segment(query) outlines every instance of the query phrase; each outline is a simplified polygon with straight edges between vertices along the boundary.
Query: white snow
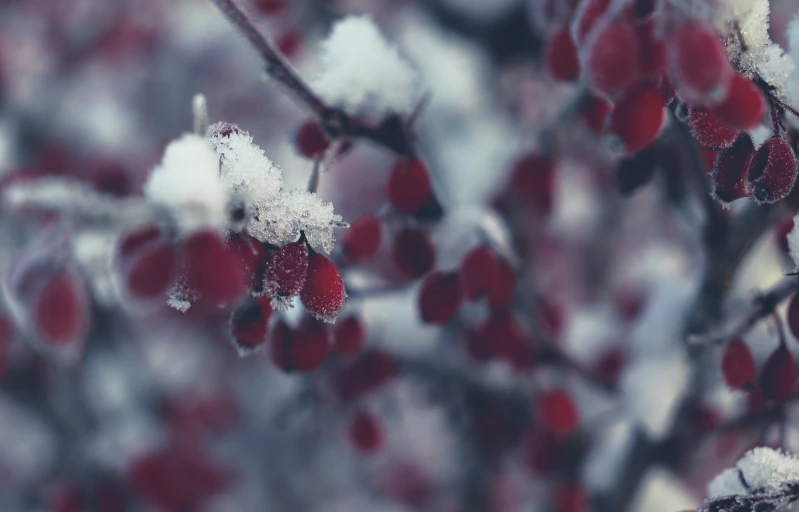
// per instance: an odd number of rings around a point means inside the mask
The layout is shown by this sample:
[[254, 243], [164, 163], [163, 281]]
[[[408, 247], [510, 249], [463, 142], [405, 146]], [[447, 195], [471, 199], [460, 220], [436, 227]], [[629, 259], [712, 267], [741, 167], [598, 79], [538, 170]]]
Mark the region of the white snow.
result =
[[399, 53], [398, 49], [386, 40], [375, 23], [368, 16], [350, 16], [335, 23], [327, 39], [321, 43], [321, 57], [323, 70], [312, 84], [314, 89], [323, 99], [352, 113], [383, 116], [391, 112], [401, 113], [411, 109], [417, 96], [417, 74]]
[[794, 262], [796, 268], [799, 268], [799, 215], [794, 217], [794, 225], [793, 229], [789, 232], [787, 236], [787, 240], [789, 248], [790, 255]]
[[[746, 494], [750, 491], [778, 492], [782, 486], [799, 481], [799, 459], [792, 454], [787, 453], [768, 447], [758, 447], [747, 452], [736, 464], [735, 468], [727, 469], [710, 482], [708, 489], [708, 499], [738, 494]], [[741, 476], [748, 486], [749, 490], [743, 484]]]

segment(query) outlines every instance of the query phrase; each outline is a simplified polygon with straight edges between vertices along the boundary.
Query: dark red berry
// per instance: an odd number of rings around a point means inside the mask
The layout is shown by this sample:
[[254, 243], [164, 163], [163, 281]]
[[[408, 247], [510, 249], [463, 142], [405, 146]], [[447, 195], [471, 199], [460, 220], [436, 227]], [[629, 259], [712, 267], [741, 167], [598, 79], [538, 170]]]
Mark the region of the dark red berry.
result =
[[588, 493], [583, 486], [577, 483], [572, 483], [559, 486], [555, 494], [553, 502], [553, 512], [588, 512], [590, 509], [590, 505]]
[[495, 287], [499, 271], [499, 261], [494, 251], [488, 247], [478, 247], [468, 253], [461, 264], [460, 271], [460, 275], [464, 296], [471, 301], [475, 301], [489, 294]]
[[462, 291], [458, 274], [453, 272], [449, 273], [438, 271], [427, 276], [420, 289], [419, 304], [420, 314], [423, 322], [433, 324], [443, 324], [449, 322], [458, 313], [462, 300]]
[[786, 313], [786, 319], [790, 330], [794, 337], [799, 341], [799, 294], [794, 294], [791, 298]]
[[731, 147], [738, 137], [739, 132], [730, 128], [719, 120], [713, 111], [701, 108], [694, 108], [689, 110], [687, 122], [695, 139], [705, 146], [717, 150]]
[[789, 143], [777, 136], [766, 141], [756, 151], [750, 165], [746, 183], [749, 196], [759, 204], [767, 204], [776, 202], [787, 196], [793, 188], [797, 177], [797, 158]]
[[229, 250], [217, 232], [208, 230], [193, 234], [183, 243], [183, 258], [185, 263], [186, 279], [188, 286], [197, 292], [205, 299], [218, 304], [228, 304], [236, 302], [246, 295], [248, 280], [241, 263], [233, 252]]
[[545, 62], [550, 75], [554, 80], [563, 82], [575, 80], [579, 77], [580, 71], [580, 66], [577, 53], [577, 49], [572, 39], [571, 31], [569, 25], [564, 25], [556, 28], [550, 35], [547, 41], [545, 51]]
[[714, 196], [719, 202], [726, 204], [746, 196], [746, 182], [751, 162], [755, 153], [753, 142], [749, 134], [743, 132], [732, 146], [719, 152], [716, 158], [714, 167], [711, 173], [711, 180]]
[[149, 300], [164, 297], [173, 282], [178, 270], [179, 258], [177, 248], [170, 242], [165, 240], [160, 230], [152, 225], [131, 231], [122, 236], [118, 243], [114, 258], [115, 262], [115, 268], [121, 273], [121, 280], [126, 292], [136, 299]]
[[665, 117], [662, 94], [659, 88], [653, 85], [643, 85], [634, 89], [624, 96], [615, 104], [611, 115], [610, 132], [619, 139], [624, 152], [629, 153], [638, 152], [653, 142], [659, 134]]
[[788, 398], [792, 395], [796, 383], [797, 371], [796, 362], [793, 355], [786, 346], [780, 345], [768, 358], [761, 370], [759, 381], [763, 395], [766, 400], [782, 401]]
[[421, 161], [401, 158], [397, 161], [390, 174], [388, 186], [388, 197], [391, 203], [398, 211], [408, 214], [414, 214], [432, 198], [432, 186], [427, 168]]
[[555, 169], [552, 161], [538, 154], [533, 153], [521, 157], [515, 164], [511, 176], [511, 184], [514, 193], [519, 195], [521, 199], [543, 213], [548, 213], [551, 209], [553, 200], [555, 180]]
[[307, 247], [304, 242], [296, 242], [283, 245], [272, 257], [266, 268], [265, 277], [267, 294], [276, 297], [290, 298], [299, 294], [307, 279], [309, 260]]
[[628, 356], [625, 351], [620, 348], [611, 348], [601, 353], [595, 364], [595, 370], [598, 376], [603, 380], [609, 383], [613, 384], [617, 383], [627, 363]]
[[89, 300], [81, 285], [72, 275], [65, 271], [58, 271], [48, 276], [43, 284], [33, 306], [32, 319], [39, 339], [49, 347], [57, 349], [82, 342], [88, 332], [89, 324]]
[[321, 367], [327, 359], [330, 351], [330, 337], [324, 324], [317, 321], [309, 321], [298, 329], [294, 333], [291, 339], [289, 350], [289, 360], [292, 369], [303, 372], [308, 372], [313, 371]]
[[262, 286], [267, 263], [271, 258], [272, 254], [269, 253], [260, 241], [249, 235], [233, 233], [227, 238], [226, 243], [229, 250], [233, 252], [241, 264], [247, 277], [250, 288], [257, 288]]
[[736, 339], [729, 342], [725, 347], [722, 359], [722, 375], [727, 385], [733, 389], [740, 389], [754, 385], [756, 378], [756, 368], [754, 359], [747, 345], [742, 340]]
[[335, 321], [337, 314], [345, 302], [346, 292], [343, 280], [336, 266], [327, 257], [315, 252], [308, 260], [307, 278], [300, 294], [301, 301], [310, 314], [319, 320], [331, 323]]
[[288, 7], [290, 0], [255, 0], [254, 6], [257, 10], [265, 15], [272, 16], [280, 14]]
[[410, 277], [417, 278], [427, 274], [433, 267], [435, 263], [435, 250], [429, 238], [426, 233], [416, 228], [405, 228], [398, 232], [394, 239], [393, 258], [399, 270]]
[[516, 275], [512, 266], [506, 260], [499, 260], [497, 279], [488, 297], [489, 304], [495, 307], [503, 307], [508, 305], [512, 299], [515, 288]]
[[294, 369], [292, 363], [290, 350], [294, 335], [290, 326], [282, 320], [276, 323], [269, 338], [271, 359], [275, 366], [284, 371], [288, 372]]
[[640, 77], [639, 63], [641, 58], [639, 44], [634, 30], [628, 23], [621, 21], [615, 21], [597, 28], [598, 32], [589, 45], [585, 50], [584, 75], [589, 86], [594, 90], [612, 97], [618, 95], [636, 84]]
[[334, 332], [334, 346], [337, 352], [341, 355], [351, 355], [359, 351], [364, 345], [366, 338], [366, 334], [362, 321], [355, 317], [350, 317], [337, 322]]
[[576, 429], [578, 425], [579, 417], [577, 408], [569, 394], [562, 390], [558, 389], [552, 389], [545, 392], [539, 397], [536, 409], [539, 420], [543, 428], [549, 433], [558, 438], [562, 438], [569, 437]]
[[319, 159], [323, 157], [330, 145], [329, 139], [320, 124], [313, 120], [308, 120], [303, 123], [298, 130], [295, 137], [296, 150], [303, 156], [310, 159]]
[[711, 27], [698, 23], [692, 22], [685, 25], [670, 36], [667, 45], [667, 59], [671, 82], [682, 100], [690, 106], [709, 106], [720, 103], [726, 97], [733, 74], [724, 45]]
[[367, 350], [362, 352], [358, 358], [350, 364], [341, 369], [333, 375], [333, 385], [341, 400], [348, 402], [359, 398], [378, 389], [393, 379], [397, 374], [397, 363], [388, 353], [378, 350]]
[[343, 248], [346, 255], [349, 260], [354, 263], [358, 263], [374, 256], [380, 247], [382, 232], [380, 220], [370, 215], [362, 217], [352, 223], [349, 229], [345, 232], [343, 240]]
[[527, 342], [514, 317], [510, 312], [502, 311], [493, 313], [481, 323], [468, 341], [468, 349], [473, 358], [478, 361], [485, 361], [496, 357], [500, 357], [512, 364], [521, 351], [520, 347], [524, 346]]
[[730, 82], [726, 98], [712, 109], [717, 118], [727, 126], [735, 130], [750, 130], [756, 128], [762, 121], [766, 113], [766, 101], [760, 89], [747, 78], [739, 74], [734, 74]]
[[349, 434], [350, 439], [357, 451], [363, 454], [371, 454], [377, 451], [382, 447], [383, 441], [383, 433], [381, 425], [375, 417], [367, 412], [363, 411], [357, 414], [350, 425]]
[[260, 348], [266, 343], [269, 320], [272, 310], [269, 302], [248, 298], [231, 314], [230, 325], [231, 338], [240, 355], [247, 355]]

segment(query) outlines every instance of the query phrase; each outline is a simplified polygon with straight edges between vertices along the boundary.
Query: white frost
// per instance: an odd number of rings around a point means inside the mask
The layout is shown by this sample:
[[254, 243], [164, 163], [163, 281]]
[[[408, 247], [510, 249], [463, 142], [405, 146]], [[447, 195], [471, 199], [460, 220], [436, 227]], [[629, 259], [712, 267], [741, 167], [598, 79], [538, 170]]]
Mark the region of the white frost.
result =
[[[737, 463], [735, 468], [726, 470], [709, 483], [708, 494], [709, 499], [738, 494], [746, 494], [751, 491], [766, 492], [777, 492], [785, 485], [799, 481], [799, 460], [794, 455], [766, 447], [758, 447], [747, 452]], [[744, 485], [743, 480], [748, 486], [748, 490]]]
[[417, 74], [393, 45], [386, 40], [374, 22], [367, 16], [351, 16], [337, 22], [326, 40], [322, 42], [321, 55], [323, 70], [313, 84], [313, 88], [323, 99], [352, 113], [382, 116], [392, 112], [398, 113], [407, 111], [411, 108], [416, 97]]

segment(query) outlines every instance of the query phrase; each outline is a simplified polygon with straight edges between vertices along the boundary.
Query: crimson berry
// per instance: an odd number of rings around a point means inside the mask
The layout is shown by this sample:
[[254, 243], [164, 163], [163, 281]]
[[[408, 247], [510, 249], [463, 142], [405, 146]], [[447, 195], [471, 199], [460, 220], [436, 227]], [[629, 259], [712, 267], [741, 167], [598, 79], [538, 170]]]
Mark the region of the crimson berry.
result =
[[269, 295], [280, 298], [289, 298], [298, 295], [306, 281], [309, 263], [308, 250], [303, 240], [284, 245], [275, 253], [267, 266], [265, 274], [266, 290]]
[[742, 340], [736, 339], [729, 342], [725, 347], [722, 359], [722, 374], [726, 384], [733, 389], [741, 389], [753, 385], [756, 379], [756, 368], [754, 359], [747, 345]]
[[365, 350], [356, 360], [333, 375], [333, 386], [342, 401], [348, 402], [359, 398], [368, 393], [375, 391], [393, 379], [397, 374], [397, 364], [393, 358], [385, 352], [378, 350]]
[[491, 306], [498, 307], [502, 307], [506, 306], [511, 302], [515, 288], [515, 283], [516, 279], [515, 272], [511, 264], [504, 260], [499, 260], [497, 277], [493, 287], [488, 297], [488, 301]]
[[719, 120], [713, 111], [701, 108], [694, 108], [689, 110], [687, 118], [687, 122], [694, 138], [702, 144], [716, 150], [731, 147], [738, 137], [739, 131], [730, 128]]
[[479, 300], [482, 296], [487, 296], [494, 287], [496, 282], [499, 271], [499, 261], [494, 251], [488, 247], [478, 247], [469, 252], [461, 263], [460, 272], [460, 277], [465, 297], [471, 301]]
[[352, 223], [350, 227], [345, 233], [343, 241], [343, 248], [346, 255], [349, 260], [354, 263], [358, 263], [374, 256], [378, 250], [380, 246], [382, 232], [381, 223], [377, 218], [370, 215], [362, 217]]
[[366, 454], [371, 454], [379, 450], [383, 444], [383, 433], [381, 425], [375, 417], [367, 412], [361, 411], [356, 415], [351, 424], [349, 430], [349, 436], [352, 443], [359, 453]]
[[589, 497], [584, 487], [576, 483], [561, 485], [557, 490], [555, 494], [553, 506], [553, 512], [587, 512], [589, 509]]
[[634, 320], [638, 317], [642, 310], [644, 305], [644, 294], [640, 289], [629, 287], [623, 287], [614, 295], [614, 305], [616, 310], [620, 317], [628, 321]]
[[334, 346], [337, 352], [341, 355], [351, 355], [359, 351], [364, 345], [366, 338], [366, 333], [362, 322], [357, 317], [350, 317], [338, 322], [334, 330]]
[[319, 320], [330, 323], [334, 322], [339, 311], [345, 302], [346, 292], [343, 280], [335, 264], [326, 257], [318, 253], [313, 253], [308, 260], [307, 278], [300, 294], [301, 301], [310, 314]]
[[766, 111], [766, 101], [760, 89], [747, 78], [739, 74], [734, 74], [731, 80], [726, 98], [719, 104], [713, 107], [713, 112], [720, 121], [729, 127], [736, 130], [750, 130], [756, 128], [764, 118]]
[[584, 75], [589, 86], [594, 90], [612, 97], [617, 95], [636, 84], [640, 76], [639, 64], [640, 58], [640, 51], [638, 41], [634, 30], [628, 23], [621, 21], [615, 21], [597, 28], [598, 32], [590, 45], [586, 50], [586, 57], [584, 63]]
[[281, 14], [288, 6], [290, 0], [255, 0], [254, 7], [263, 14], [271, 16]]
[[270, 302], [248, 298], [231, 314], [230, 325], [231, 338], [240, 355], [248, 355], [263, 346], [266, 342], [268, 325], [272, 310]]
[[512, 313], [505, 311], [491, 313], [478, 327], [468, 341], [469, 345], [467, 347], [471, 356], [478, 361], [485, 361], [498, 356], [513, 364], [515, 358], [520, 352], [519, 347], [527, 343]]
[[49, 347], [60, 348], [80, 342], [85, 338], [90, 324], [89, 317], [89, 299], [79, 282], [68, 272], [61, 270], [55, 272], [46, 278], [33, 305], [32, 318], [38, 337]]
[[580, 73], [580, 66], [577, 53], [577, 49], [572, 38], [570, 27], [567, 25], [558, 27], [552, 32], [547, 41], [545, 51], [545, 60], [547, 68], [551, 77], [557, 81], [565, 82], [574, 80], [578, 78]]
[[530, 204], [538, 210], [545, 213], [551, 211], [555, 180], [555, 167], [551, 160], [538, 154], [533, 153], [521, 157], [515, 164], [512, 172], [511, 183], [514, 192], [520, 196], [522, 200]]
[[594, 27], [607, 10], [611, 0], [583, 0], [575, 14], [575, 18], [573, 24], [573, 39], [578, 46], [582, 46], [585, 42]]
[[295, 139], [295, 145], [298, 152], [303, 156], [310, 159], [319, 159], [323, 157], [330, 145], [330, 142], [327, 135], [319, 123], [313, 120], [307, 120], [301, 125], [296, 134]]
[[797, 374], [796, 362], [793, 355], [785, 345], [781, 344], [768, 358], [762, 368], [759, 381], [763, 395], [766, 400], [782, 401], [790, 397], [795, 386]]
[[435, 250], [427, 234], [416, 228], [404, 228], [396, 234], [394, 239], [393, 256], [394, 261], [397, 266], [402, 272], [410, 277], [417, 278], [422, 276], [429, 272], [433, 267], [435, 263]]
[[453, 272], [449, 273], [438, 271], [430, 274], [422, 284], [419, 300], [419, 310], [423, 322], [433, 324], [443, 324], [448, 322], [458, 313], [462, 300], [462, 291], [458, 274]]
[[777, 136], [766, 141], [756, 151], [750, 165], [746, 183], [749, 196], [759, 204], [773, 203], [787, 196], [793, 188], [797, 177], [797, 159], [789, 143]]
[[714, 167], [711, 173], [711, 180], [713, 187], [713, 195], [719, 202], [726, 204], [746, 196], [746, 179], [752, 159], [755, 153], [752, 138], [746, 133], [742, 133], [731, 147], [720, 151], [716, 158]]
[[296, 57], [302, 45], [303, 41], [302, 36], [299, 32], [291, 30], [283, 34], [277, 39], [276, 44], [278, 50], [289, 59], [292, 60]]
[[552, 435], [558, 438], [567, 438], [577, 429], [579, 418], [577, 407], [569, 394], [562, 390], [558, 389], [552, 389], [545, 392], [539, 397], [536, 408], [539, 420], [543, 428]]
[[224, 304], [233, 303], [247, 294], [247, 277], [238, 258], [225, 244], [217, 232], [206, 230], [191, 235], [183, 244], [183, 252], [186, 274], [187, 285], [205, 298], [218, 304]]
[[653, 85], [643, 85], [634, 89], [620, 99], [615, 105], [611, 114], [610, 132], [620, 140], [623, 150], [627, 153], [636, 153], [653, 142], [659, 134], [665, 117], [662, 94], [659, 88]]
[[290, 326], [281, 319], [275, 326], [270, 337], [270, 356], [275, 366], [286, 372], [293, 370], [290, 350], [294, 334]]
[[397, 161], [392, 170], [388, 181], [388, 197], [392, 205], [401, 213], [412, 214], [416, 212], [432, 198], [432, 186], [427, 168], [420, 160], [410, 160], [402, 158]]
[[325, 326], [320, 322], [313, 320], [308, 322], [299, 329], [294, 332], [289, 347], [289, 359], [291, 368], [303, 372], [311, 372], [321, 367], [327, 359], [330, 351], [330, 343], [329, 334]]
[[713, 29], [700, 23], [688, 23], [671, 35], [667, 43], [667, 60], [672, 83], [681, 99], [691, 106], [708, 106], [720, 103], [726, 97], [733, 72], [728, 59], [726, 49]]
[[626, 364], [628, 358], [626, 352], [620, 348], [612, 348], [601, 353], [595, 364], [595, 370], [598, 376], [605, 381], [612, 384], [617, 383]]
[[786, 313], [786, 317], [789, 328], [794, 337], [799, 341], [799, 294], [794, 294], [791, 298]]
[[260, 241], [249, 235], [232, 233], [227, 239], [226, 242], [227, 247], [238, 259], [248, 279], [249, 286], [252, 288], [257, 288], [261, 286], [267, 263], [271, 258], [272, 254], [266, 249]]
[[126, 291], [135, 298], [146, 300], [158, 298], [164, 296], [174, 280], [178, 269], [178, 252], [174, 245], [163, 239], [163, 235], [157, 227], [149, 226], [130, 231], [120, 238], [115, 255], [116, 266], [122, 274], [122, 280]]

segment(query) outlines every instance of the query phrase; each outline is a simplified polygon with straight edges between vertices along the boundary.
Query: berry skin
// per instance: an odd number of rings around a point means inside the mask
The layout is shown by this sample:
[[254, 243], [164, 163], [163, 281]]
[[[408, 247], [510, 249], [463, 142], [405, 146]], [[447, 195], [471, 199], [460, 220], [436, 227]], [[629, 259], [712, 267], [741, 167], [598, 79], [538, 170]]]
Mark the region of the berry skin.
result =
[[797, 176], [797, 159], [789, 143], [777, 136], [766, 141], [755, 153], [750, 165], [746, 183], [749, 196], [759, 204], [773, 203], [782, 199], [790, 193], [794, 186]]
[[263, 277], [267, 263], [271, 258], [272, 254], [256, 239], [248, 235], [234, 234], [229, 235], [225, 243], [229, 250], [234, 253], [242, 266], [247, 277], [250, 288], [258, 288], [262, 283]]
[[350, 227], [345, 233], [343, 240], [343, 246], [344, 252], [349, 260], [354, 263], [358, 263], [368, 259], [375, 255], [379, 249], [381, 240], [382, 233], [381, 222], [373, 216], [366, 216], [360, 218], [352, 223]]
[[432, 186], [427, 168], [420, 160], [399, 159], [394, 166], [389, 177], [388, 188], [388, 198], [392, 205], [400, 212], [407, 214], [414, 214], [432, 198]]
[[502, 307], [506, 306], [511, 302], [515, 288], [515, 279], [516, 281], [515, 271], [511, 265], [506, 260], [499, 260], [499, 263], [496, 281], [488, 297], [488, 301], [491, 306], [498, 307]]
[[218, 304], [227, 304], [235, 302], [247, 294], [247, 278], [240, 262], [236, 256], [225, 244], [217, 232], [208, 230], [195, 233], [186, 240], [183, 245], [183, 257], [185, 265], [187, 285], [196, 291], [204, 298]]
[[710, 106], [720, 103], [726, 97], [733, 72], [724, 46], [712, 28], [698, 23], [688, 23], [671, 35], [667, 43], [667, 61], [671, 81], [681, 99], [690, 106]]
[[334, 322], [339, 311], [345, 302], [346, 292], [343, 280], [336, 266], [326, 257], [315, 252], [308, 260], [307, 278], [300, 294], [301, 301], [310, 314], [319, 320], [330, 323]]
[[460, 272], [460, 277], [465, 299], [472, 301], [476, 301], [483, 297], [488, 295], [495, 286], [499, 269], [499, 262], [493, 250], [488, 247], [479, 247], [469, 252], [461, 263]]
[[49, 347], [58, 348], [74, 344], [83, 340], [87, 333], [89, 326], [89, 307], [88, 298], [76, 279], [65, 271], [57, 271], [48, 277], [44, 282], [34, 303], [32, 318], [38, 337]]
[[271, 305], [266, 301], [249, 298], [231, 314], [230, 325], [231, 340], [241, 356], [248, 355], [260, 348], [267, 342], [267, 333], [269, 321], [272, 311]]
[[790, 330], [794, 337], [799, 340], [799, 294], [794, 294], [790, 300], [786, 314], [786, 319]]
[[514, 192], [526, 203], [531, 205], [537, 210], [543, 213], [548, 213], [551, 209], [553, 200], [555, 180], [555, 167], [551, 160], [543, 156], [533, 153], [521, 157], [515, 164], [512, 172], [511, 183]]
[[299, 329], [294, 332], [291, 341], [289, 348], [289, 358], [292, 369], [302, 372], [311, 372], [321, 367], [326, 361], [330, 351], [330, 343], [329, 334], [325, 326], [320, 322], [312, 320], [308, 322]]
[[383, 433], [381, 425], [375, 417], [367, 412], [361, 410], [353, 420], [349, 429], [349, 436], [353, 445], [359, 453], [366, 455], [377, 452], [383, 446]]
[[746, 196], [746, 181], [752, 159], [755, 153], [752, 138], [746, 133], [742, 133], [731, 147], [720, 151], [716, 157], [715, 164], [711, 173], [711, 180], [714, 198], [723, 204], [727, 204], [735, 200]]
[[637, 83], [640, 77], [639, 63], [640, 59], [640, 51], [636, 33], [630, 25], [622, 21], [616, 21], [598, 28], [598, 32], [586, 50], [586, 57], [583, 63], [584, 76], [589, 86], [594, 90], [611, 97], [617, 96]]
[[346, 356], [357, 353], [363, 346], [366, 340], [366, 333], [362, 322], [357, 317], [348, 317], [342, 321], [338, 321], [333, 333], [334, 341], [334, 346], [338, 354]]
[[727, 96], [721, 103], [713, 107], [713, 112], [720, 121], [730, 128], [737, 130], [750, 130], [756, 128], [764, 118], [766, 111], [766, 102], [763, 94], [758, 87], [742, 75], [736, 74], [731, 79]]
[[281, 319], [275, 326], [269, 338], [270, 348], [270, 354], [273, 364], [283, 371], [288, 372], [293, 370], [293, 366], [291, 360], [290, 348], [293, 340], [293, 332], [289, 325]]
[[763, 396], [767, 400], [782, 401], [790, 397], [793, 392], [796, 383], [797, 371], [796, 362], [792, 353], [784, 345], [780, 345], [768, 358], [762, 368], [759, 381]]
[[735, 389], [749, 388], [756, 382], [756, 368], [754, 359], [748, 347], [743, 341], [737, 339], [729, 342], [725, 347], [722, 359], [722, 375], [728, 387]]
[[558, 27], [552, 32], [547, 41], [545, 51], [545, 60], [548, 72], [553, 79], [560, 82], [565, 82], [572, 81], [578, 78], [580, 73], [580, 66], [576, 47], [572, 39], [570, 27], [568, 25]]
[[545, 392], [540, 396], [536, 408], [539, 420], [546, 431], [557, 438], [563, 439], [570, 436], [576, 429], [578, 425], [579, 419], [578, 411], [570, 395], [564, 391], [559, 389], [553, 389]]
[[468, 340], [467, 348], [471, 356], [477, 361], [486, 361], [496, 357], [501, 357], [512, 364], [521, 351], [519, 347], [523, 346], [526, 342], [513, 315], [506, 311], [492, 313], [475, 331]]
[[445, 324], [454, 318], [460, 308], [462, 300], [462, 291], [458, 274], [441, 272], [432, 272], [424, 281], [420, 290], [419, 305], [420, 315], [423, 322], [431, 324]]
[[735, 142], [738, 137], [739, 131], [730, 128], [720, 121], [715, 114], [715, 110], [710, 110], [699, 108], [694, 108], [689, 110], [687, 118], [687, 122], [694, 138], [705, 146], [717, 150], [728, 148]]
[[121, 273], [121, 279], [126, 291], [134, 298], [145, 300], [149, 300], [163, 297], [171, 285], [178, 270], [178, 252], [174, 246], [163, 239], [163, 235], [157, 227], [148, 226], [128, 232], [119, 239], [114, 257], [115, 267]]
[[275, 16], [280, 14], [285, 11], [289, 4], [289, 0], [255, 0], [254, 7], [260, 12], [268, 16]]
[[435, 250], [427, 234], [416, 228], [405, 228], [397, 233], [394, 239], [393, 258], [399, 270], [408, 276], [414, 278], [418, 278], [428, 273], [433, 267], [435, 263]]
[[266, 269], [265, 277], [267, 293], [273, 297], [288, 298], [298, 295], [302, 289], [306, 281], [309, 263], [308, 250], [304, 242], [300, 241], [287, 244], [280, 248], [273, 256]]
[[319, 124], [313, 120], [307, 120], [301, 125], [296, 134], [295, 139], [295, 145], [299, 154], [307, 158], [316, 160], [322, 158], [330, 145], [330, 142], [327, 135]]
[[653, 142], [659, 134], [665, 117], [665, 111], [662, 94], [659, 88], [653, 85], [644, 85], [634, 89], [620, 99], [615, 105], [611, 114], [610, 133], [619, 138], [625, 152], [629, 154], [638, 152]]

